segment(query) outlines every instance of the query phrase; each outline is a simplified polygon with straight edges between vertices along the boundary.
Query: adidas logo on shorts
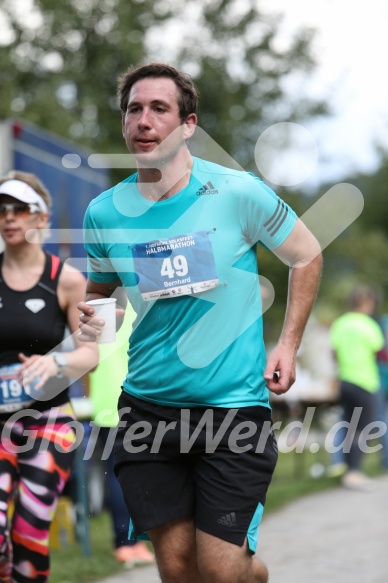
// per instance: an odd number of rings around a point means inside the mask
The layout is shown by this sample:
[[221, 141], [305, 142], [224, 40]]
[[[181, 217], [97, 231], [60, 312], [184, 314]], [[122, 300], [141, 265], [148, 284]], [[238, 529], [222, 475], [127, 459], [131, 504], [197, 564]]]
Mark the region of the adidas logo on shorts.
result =
[[224, 516], [223, 516], [217, 520], [217, 523], [220, 524], [230, 527], [236, 525], [236, 517], [234, 512], [231, 513]]

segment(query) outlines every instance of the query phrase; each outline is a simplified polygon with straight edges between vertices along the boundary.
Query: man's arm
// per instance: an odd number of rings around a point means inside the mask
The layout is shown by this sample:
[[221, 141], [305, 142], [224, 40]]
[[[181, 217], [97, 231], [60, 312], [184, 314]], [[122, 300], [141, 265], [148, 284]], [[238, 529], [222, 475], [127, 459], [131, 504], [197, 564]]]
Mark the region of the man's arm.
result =
[[290, 266], [290, 274], [288, 292], [287, 308], [282, 332], [278, 343], [268, 359], [264, 377], [267, 381], [267, 387], [275, 393], [281, 394], [287, 391], [295, 381], [295, 374], [296, 354], [302, 338], [303, 332], [316, 297], [322, 268], [322, 256], [319, 243], [303, 223], [298, 219], [293, 230], [285, 242], [273, 251], [278, 257]]
[[79, 328], [80, 327], [81, 331], [78, 337], [80, 341], [89, 342], [95, 342], [101, 333], [101, 329], [105, 322], [100, 319], [93, 318], [94, 312], [94, 308], [86, 303], [88, 301], [101, 298], [116, 297], [117, 301], [116, 312], [116, 327], [119, 329], [123, 321], [125, 313], [125, 309], [127, 302], [127, 298], [120, 279], [104, 284], [98, 283], [88, 278], [86, 286], [86, 294], [85, 301], [79, 303], [77, 307], [81, 311]]

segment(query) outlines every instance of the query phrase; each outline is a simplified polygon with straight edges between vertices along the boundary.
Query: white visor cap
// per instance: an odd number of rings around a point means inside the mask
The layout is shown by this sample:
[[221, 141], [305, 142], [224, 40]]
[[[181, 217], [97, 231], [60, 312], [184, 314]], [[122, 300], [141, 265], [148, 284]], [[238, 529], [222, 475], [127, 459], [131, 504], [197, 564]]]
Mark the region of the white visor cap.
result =
[[14, 179], [3, 182], [0, 186], [0, 194], [5, 194], [10, 196], [22, 202], [32, 204], [36, 204], [40, 208], [41, 212], [48, 213], [48, 209], [46, 204], [42, 197], [30, 186], [26, 183], [22, 181]]

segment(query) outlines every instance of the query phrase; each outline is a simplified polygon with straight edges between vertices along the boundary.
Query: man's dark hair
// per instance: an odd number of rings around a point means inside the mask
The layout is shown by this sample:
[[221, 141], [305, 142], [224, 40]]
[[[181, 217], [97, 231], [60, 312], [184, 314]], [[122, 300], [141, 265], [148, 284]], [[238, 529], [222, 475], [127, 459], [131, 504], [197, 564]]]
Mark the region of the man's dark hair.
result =
[[190, 76], [181, 72], [169, 65], [157, 62], [135, 67], [131, 67], [118, 77], [118, 94], [121, 112], [125, 115], [127, 108], [130, 92], [132, 87], [136, 82], [145, 78], [159, 78], [163, 77], [172, 79], [178, 88], [180, 96], [178, 100], [179, 112], [180, 118], [183, 123], [191, 113], [196, 113], [198, 106], [198, 92]]

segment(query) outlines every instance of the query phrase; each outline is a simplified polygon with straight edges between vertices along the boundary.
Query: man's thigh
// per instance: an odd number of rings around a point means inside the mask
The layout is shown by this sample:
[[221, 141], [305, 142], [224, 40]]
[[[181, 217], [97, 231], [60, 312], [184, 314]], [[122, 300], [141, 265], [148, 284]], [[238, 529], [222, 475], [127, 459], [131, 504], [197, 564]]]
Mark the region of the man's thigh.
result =
[[116, 470], [116, 475], [122, 489], [124, 497], [131, 518], [134, 534], [138, 536], [154, 528], [183, 517], [194, 516], [194, 489], [190, 473], [182, 466], [178, 464], [159, 463], [154, 461], [153, 463], [141, 462], [137, 463], [121, 464]]

